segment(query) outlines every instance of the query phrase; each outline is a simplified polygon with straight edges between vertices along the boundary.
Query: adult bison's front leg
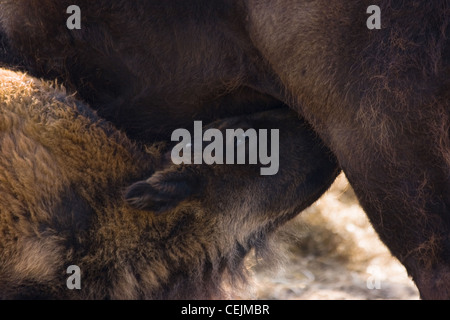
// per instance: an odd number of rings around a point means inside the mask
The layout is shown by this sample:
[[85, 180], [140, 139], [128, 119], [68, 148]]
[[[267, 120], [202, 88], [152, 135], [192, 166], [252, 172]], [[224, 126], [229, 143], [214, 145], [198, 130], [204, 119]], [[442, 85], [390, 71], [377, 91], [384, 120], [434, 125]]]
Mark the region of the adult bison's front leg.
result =
[[377, 1], [381, 11], [382, 29], [370, 31], [366, 25], [366, 10], [372, 3], [368, 1], [284, 1], [282, 6], [267, 0], [249, 0], [249, 29], [253, 41], [260, 50], [291, 96], [290, 101], [295, 100], [299, 111], [309, 121], [336, 156], [356, 192], [361, 203], [381, 238], [395, 256], [404, 264], [416, 283], [423, 298], [450, 298], [450, 141], [449, 137], [450, 87], [448, 80], [450, 76], [450, 16], [447, 1]]

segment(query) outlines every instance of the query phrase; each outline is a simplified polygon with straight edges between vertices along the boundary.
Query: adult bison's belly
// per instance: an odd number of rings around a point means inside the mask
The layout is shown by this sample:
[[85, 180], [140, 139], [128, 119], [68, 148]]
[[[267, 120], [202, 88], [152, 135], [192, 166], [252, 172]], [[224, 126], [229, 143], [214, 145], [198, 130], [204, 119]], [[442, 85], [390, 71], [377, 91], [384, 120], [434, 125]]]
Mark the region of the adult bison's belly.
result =
[[[267, 95], [262, 94], [246, 87], [242, 87], [229, 94], [216, 96], [212, 94], [208, 100], [189, 103], [178, 101], [179, 97], [175, 96], [172, 98], [176, 101], [165, 101], [157, 98], [147, 97], [129, 104], [124, 103], [124, 106], [117, 108], [114, 102], [97, 105], [99, 115], [114, 123], [120, 128], [127, 132], [129, 136], [135, 139], [145, 141], [153, 141], [170, 139], [171, 133], [178, 128], [184, 128], [190, 130], [193, 128], [194, 121], [201, 121], [208, 123], [223, 118], [251, 114], [256, 112], [279, 108], [287, 106], [275, 99]], [[191, 93], [195, 96], [195, 91]]]
[[78, 1], [82, 19], [81, 29], [68, 30], [66, 25], [68, 1], [47, 1], [45, 6], [41, 1], [5, 0], [0, 3], [0, 27], [6, 35], [12, 50], [23, 59], [27, 71], [38, 77], [59, 78], [104, 117], [120, 127], [133, 137], [142, 139], [165, 138], [174, 128], [190, 126], [194, 120], [209, 120], [266, 110], [280, 106], [279, 102], [266, 95], [276, 78], [273, 74], [268, 73], [259, 52], [248, 37], [245, 24], [245, 10], [239, 1], [204, 1], [197, 6], [190, 2], [168, 1], [149, 1], [137, 3], [133, 1]]

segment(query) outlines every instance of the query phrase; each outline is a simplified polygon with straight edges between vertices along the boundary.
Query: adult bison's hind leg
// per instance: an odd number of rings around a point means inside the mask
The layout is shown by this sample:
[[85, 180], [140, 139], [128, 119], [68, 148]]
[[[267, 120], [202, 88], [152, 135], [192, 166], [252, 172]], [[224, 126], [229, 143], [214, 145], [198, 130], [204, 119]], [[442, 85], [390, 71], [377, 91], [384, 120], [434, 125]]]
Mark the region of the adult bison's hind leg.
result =
[[[438, 120], [422, 124], [421, 134], [407, 130], [408, 136], [400, 135], [391, 137], [392, 150], [390, 154], [384, 153], [372, 144], [372, 149], [362, 147], [363, 142], [353, 144], [360, 147], [351, 158], [341, 155], [340, 159], [344, 162], [344, 170], [369, 218], [383, 241], [391, 251], [406, 267], [419, 289], [422, 298], [450, 298], [450, 207], [449, 178], [450, 166], [448, 162], [448, 132], [443, 131], [438, 135], [438, 129], [445, 127], [443, 122], [448, 120], [443, 116], [441, 125], [437, 125]], [[361, 168], [360, 161], [367, 167]]]
[[413, 93], [406, 90], [401, 91], [409, 96], [402, 102], [397, 94], [373, 94], [362, 100], [355, 116], [351, 118], [352, 108], [342, 112], [353, 122], [347, 122], [343, 119], [335, 123], [329, 122], [330, 145], [356, 193], [360, 202], [380, 237], [390, 250], [405, 266], [418, 287], [422, 298], [433, 299], [450, 299], [450, 148], [449, 129], [450, 125], [448, 100], [437, 91], [419, 92]]

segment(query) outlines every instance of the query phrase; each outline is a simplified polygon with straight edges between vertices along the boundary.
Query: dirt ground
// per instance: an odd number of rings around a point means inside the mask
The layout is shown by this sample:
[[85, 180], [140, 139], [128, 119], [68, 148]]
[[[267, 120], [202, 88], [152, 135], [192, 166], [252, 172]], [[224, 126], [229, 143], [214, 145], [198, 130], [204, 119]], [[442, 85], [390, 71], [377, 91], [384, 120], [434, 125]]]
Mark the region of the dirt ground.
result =
[[274, 247], [281, 253], [275, 267], [273, 261], [268, 264], [257, 263], [253, 256], [248, 261], [249, 268], [253, 274], [251, 278], [251, 290], [247, 292], [247, 299], [281, 299], [285, 300], [298, 299], [306, 300], [381, 299], [399, 299], [406, 300], [419, 298], [418, 291], [408, 276], [404, 267], [389, 252], [379, 239], [357, 201], [353, 192], [344, 175], [341, 175], [326, 194], [321, 197], [316, 203], [279, 231]]

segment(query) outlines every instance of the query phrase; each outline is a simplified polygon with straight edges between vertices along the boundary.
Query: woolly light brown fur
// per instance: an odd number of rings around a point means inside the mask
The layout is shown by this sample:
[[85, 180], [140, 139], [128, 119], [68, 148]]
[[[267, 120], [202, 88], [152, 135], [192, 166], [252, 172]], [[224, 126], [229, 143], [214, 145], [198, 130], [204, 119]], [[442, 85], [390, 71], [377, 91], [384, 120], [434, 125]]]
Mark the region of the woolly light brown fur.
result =
[[[252, 248], [261, 249], [276, 227], [294, 216], [318, 198], [331, 183], [338, 172], [336, 163], [326, 148], [319, 147], [308, 127], [300, 122], [292, 112], [287, 111], [282, 115], [262, 114], [243, 119], [229, 119], [216, 125], [223, 128], [244, 124], [267, 127], [275, 120], [286, 124], [280, 140], [289, 142], [285, 150], [295, 149], [280, 160], [298, 163], [297, 179], [291, 180], [293, 166], [287, 166], [272, 178], [261, 179], [258, 168], [243, 166], [172, 166], [164, 156], [165, 143], [159, 143], [146, 147], [138, 146], [55, 83], [41, 81], [24, 74], [0, 68], [0, 296], [4, 299], [133, 299], [213, 298], [225, 297], [221, 285], [228, 279], [234, 286], [246, 275], [242, 260]], [[196, 193], [177, 200], [172, 209], [160, 215], [131, 208], [123, 198], [124, 189], [132, 182], [149, 176], [153, 179], [144, 183], [151, 183], [161, 197], [168, 193], [182, 181], [182, 188], [192, 179]], [[81, 290], [69, 290], [66, 286], [68, 265], [78, 265], [81, 270]], [[267, 197], [280, 191], [272, 185], [282, 184], [290, 203], [268, 202]], [[291, 134], [298, 135], [299, 129], [305, 133], [302, 139], [289, 139]]]

